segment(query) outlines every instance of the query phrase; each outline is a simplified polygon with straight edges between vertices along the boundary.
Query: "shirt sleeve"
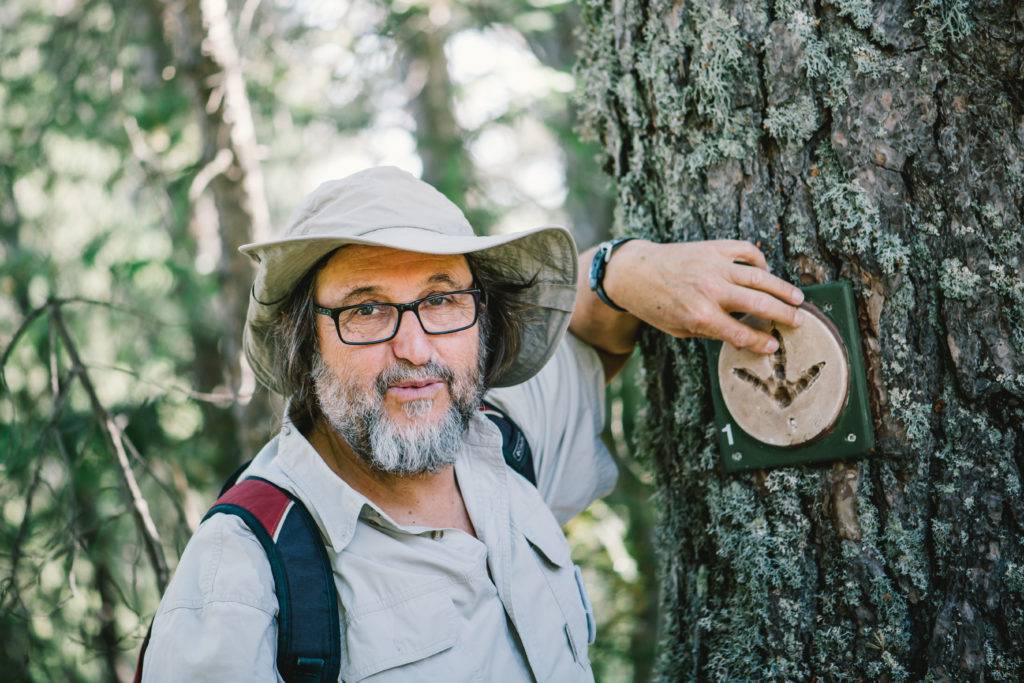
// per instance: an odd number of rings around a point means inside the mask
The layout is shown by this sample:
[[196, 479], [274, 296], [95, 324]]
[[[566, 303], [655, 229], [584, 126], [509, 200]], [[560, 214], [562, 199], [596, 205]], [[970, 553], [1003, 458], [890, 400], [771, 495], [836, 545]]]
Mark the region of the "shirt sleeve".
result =
[[522, 430], [532, 451], [537, 478], [537, 488], [559, 522], [563, 524], [613, 488], [617, 479], [617, 467], [600, 437], [604, 427], [605, 405], [605, 384], [603, 367], [596, 350], [570, 333], [566, 333], [553, 356], [537, 375], [523, 383], [511, 387], [491, 389], [484, 397], [506, 413]]
[[276, 612], [278, 607], [271, 570], [263, 548], [242, 520], [233, 515], [218, 514], [203, 523], [188, 543], [156, 614], [143, 663], [143, 682], [184, 681], [280, 681], [276, 666], [277, 642]]

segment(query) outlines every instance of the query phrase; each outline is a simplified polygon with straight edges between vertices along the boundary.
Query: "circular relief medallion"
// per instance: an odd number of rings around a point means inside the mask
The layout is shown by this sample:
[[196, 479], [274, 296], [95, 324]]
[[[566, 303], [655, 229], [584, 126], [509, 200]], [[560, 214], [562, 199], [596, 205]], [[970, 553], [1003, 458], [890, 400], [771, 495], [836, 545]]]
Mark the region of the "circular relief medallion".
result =
[[797, 446], [816, 439], [831, 430], [846, 404], [849, 385], [849, 367], [846, 347], [835, 325], [813, 304], [805, 302], [801, 307], [805, 314], [801, 327], [791, 327], [746, 314], [741, 321], [776, 338], [780, 348], [773, 354], [760, 354], [723, 343], [719, 356], [718, 371], [719, 384], [726, 407], [738, 426], [757, 440], [773, 446]]

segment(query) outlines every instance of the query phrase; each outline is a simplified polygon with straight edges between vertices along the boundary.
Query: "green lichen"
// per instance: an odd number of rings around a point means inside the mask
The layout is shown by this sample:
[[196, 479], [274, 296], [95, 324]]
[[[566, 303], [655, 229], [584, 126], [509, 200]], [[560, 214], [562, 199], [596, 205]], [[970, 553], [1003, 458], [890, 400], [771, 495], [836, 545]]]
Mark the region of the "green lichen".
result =
[[727, 128], [725, 134], [697, 129], [690, 130], [686, 132], [687, 152], [679, 156], [675, 169], [677, 175], [692, 180], [700, 179], [706, 170], [730, 160], [739, 160], [744, 159], [757, 142], [757, 134], [753, 127], [741, 122]]
[[691, 32], [685, 29], [673, 29], [670, 24], [669, 30], [652, 35], [645, 50], [636, 57], [636, 72], [649, 86], [650, 96], [654, 98], [653, 123], [659, 128], [674, 132], [684, 127], [687, 117], [692, 111], [692, 98], [682, 73], [678, 65], [678, 55], [684, 54], [692, 37]]
[[795, 34], [802, 44], [803, 48], [800, 63], [809, 79], [815, 79], [828, 73], [833, 67], [832, 61], [828, 54], [828, 46], [817, 36], [816, 27], [819, 22], [801, 10], [794, 10], [787, 23], [787, 28]]
[[[829, 656], [816, 657], [815, 674], [826, 679], [856, 680], [865, 674], [874, 679], [884, 675], [896, 680], [906, 680], [909, 676], [903, 665], [911, 644], [908, 633], [909, 613], [908, 603], [891, 576], [882, 569], [886, 564], [886, 550], [882, 546], [906, 540], [887, 528], [887, 537], [880, 537], [880, 517], [873, 503], [872, 472], [875, 465], [863, 462], [858, 479], [857, 506], [861, 535], [858, 541], [841, 541], [838, 548], [831, 548], [822, 559], [823, 581], [818, 591], [822, 599], [818, 612], [820, 621], [831, 625], [830, 629], [814, 630], [814, 649]], [[855, 621], [851, 616], [856, 613], [864, 615]]]
[[692, 58], [691, 74], [692, 82], [692, 96], [699, 114], [720, 125], [727, 123], [732, 111], [732, 84], [740, 74], [744, 56], [744, 40], [739, 30], [739, 25], [736, 19], [719, 8], [715, 8], [696, 22], [697, 47]]
[[914, 446], [923, 446], [931, 437], [931, 405], [923, 401], [914, 400], [912, 390], [901, 387], [894, 387], [889, 391], [890, 411], [906, 428], [906, 437], [909, 443]]
[[818, 107], [811, 97], [803, 96], [792, 103], [775, 107], [769, 107], [763, 125], [770, 135], [780, 141], [795, 145], [801, 145], [808, 140], [820, 124]]
[[1011, 562], [1007, 564], [1004, 574], [1005, 582], [1008, 589], [1020, 595], [1024, 596], [1024, 565]]
[[1024, 658], [1011, 656], [1004, 653], [995, 651], [990, 642], [984, 643], [984, 651], [985, 661], [993, 681], [1002, 681], [1013, 682], [1020, 680], [1011, 672], [1020, 671], [1024, 668]]
[[916, 3], [915, 15], [924, 21], [924, 32], [930, 50], [936, 53], [943, 52], [949, 47], [969, 37], [974, 30], [974, 23], [970, 16], [971, 0], [922, 0]]
[[849, 17], [857, 28], [862, 29], [867, 29], [871, 27], [875, 16], [875, 12], [872, 0], [833, 0], [832, 4], [837, 8], [840, 16], [844, 16]]
[[822, 35], [819, 46], [813, 41], [808, 43], [809, 54], [805, 54], [805, 61], [822, 52], [826, 53], [824, 57], [819, 56], [816, 60], [818, 70], [822, 71], [823, 85], [818, 89], [826, 104], [834, 110], [841, 110], [846, 106], [854, 80], [864, 77], [880, 77], [899, 73], [902, 69], [901, 63], [895, 58], [889, 58], [860, 31], [847, 25], [832, 26]]
[[[802, 513], [801, 496], [815, 477], [800, 472], [778, 471], [768, 475], [764, 485], [773, 495], [766, 497], [757, 496], [745, 482], [734, 480], [708, 490], [705, 499], [711, 514], [708, 532], [718, 557], [729, 569], [727, 574], [718, 577], [718, 595], [722, 595], [723, 581], [728, 581], [727, 599], [709, 605], [704, 621], [710, 646], [707, 673], [714, 679], [734, 679], [756, 669], [771, 678], [805, 679], [808, 672], [802, 656], [803, 646], [798, 634], [804, 629], [809, 606], [797, 597], [805, 595], [808, 588], [800, 556], [809, 549], [810, 525]], [[773, 657], [761, 665], [760, 651], [772, 651]], [[784, 599], [772, 600], [771, 595], [781, 595]]]
[[943, 260], [939, 278], [939, 286], [944, 295], [951, 299], [968, 300], [976, 295], [981, 281], [981, 276], [973, 272], [956, 258], [948, 258]]
[[882, 272], [890, 276], [908, 263], [909, 249], [897, 234], [881, 230], [877, 206], [860, 184], [850, 177], [843, 169], [829, 144], [823, 142], [817, 149], [820, 173], [810, 181], [815, 207], [819, 221], [819, 233], [834, 251], [852, 256], [872, 258], [878, 263]]
[[[1005, 303], [1003, 310], [1005, 319], [1010, 331], [1010, 341], [1018, 352], [1024, 355], [1024, 279], [1013, 272], [1013, 266], [1001, 263], [989, 263], [987, 267], [988, 271], [987, 284], [1000, 296]], [[1020, 394], [1024, 395], [1024, 391], [1018, 390]]]

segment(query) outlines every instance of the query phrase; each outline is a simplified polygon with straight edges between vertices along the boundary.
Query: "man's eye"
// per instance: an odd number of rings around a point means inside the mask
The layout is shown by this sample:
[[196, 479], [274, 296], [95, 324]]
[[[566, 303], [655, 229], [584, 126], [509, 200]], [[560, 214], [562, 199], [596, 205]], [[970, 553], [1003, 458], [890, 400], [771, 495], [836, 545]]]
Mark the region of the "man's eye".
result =
[[451, 297], [446, 295], [434, 295], [427, 298], [424, 302], [429, 306], [435, 306], [433, 307], [441, 306], [447, 304], [451, 302]]
[[359, 307], [352, 310], [358, 316], [371, 316], [377, 313], [379, 307], [375, 305], [369, 304], [359, 305]]

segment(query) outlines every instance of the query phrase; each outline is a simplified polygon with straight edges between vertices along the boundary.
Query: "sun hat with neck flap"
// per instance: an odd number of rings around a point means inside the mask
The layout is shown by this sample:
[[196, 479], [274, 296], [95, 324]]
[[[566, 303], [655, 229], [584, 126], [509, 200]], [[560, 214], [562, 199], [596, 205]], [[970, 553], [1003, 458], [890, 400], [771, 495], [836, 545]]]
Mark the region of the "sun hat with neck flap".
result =
[[493, 259], [533, 283], [519, 295], [533, 307], [529, 323], [524, 325], [518, 356], [491, 384], [498, 388], [518, 384], [535, 375], [552, 355], [567, 328], [576, 299], [577, 249], [569, 230], [558, 226], [544, 226], [509, 234], [478, 237], [460, 209], [429, 184], [394, 166], [379, 166], [322, 184], [304, 199], [281, 235], [277, 239], [244, 245], [238, 250], [254, 260], [257, 271], [251, 293], [243, 337], [244, 352], [258, 380], [270, 389], [282, 394], [281, 384], [273, 373], [274, 320], [295, 286], [322, 257], [340, 247], [351, 244], [379, 246], [427, 254], [473, 254], [477, 260]]

